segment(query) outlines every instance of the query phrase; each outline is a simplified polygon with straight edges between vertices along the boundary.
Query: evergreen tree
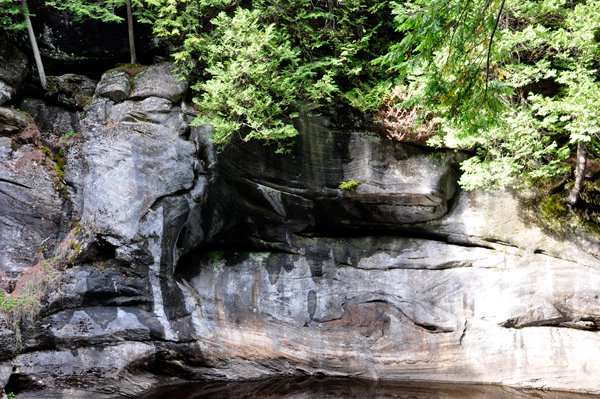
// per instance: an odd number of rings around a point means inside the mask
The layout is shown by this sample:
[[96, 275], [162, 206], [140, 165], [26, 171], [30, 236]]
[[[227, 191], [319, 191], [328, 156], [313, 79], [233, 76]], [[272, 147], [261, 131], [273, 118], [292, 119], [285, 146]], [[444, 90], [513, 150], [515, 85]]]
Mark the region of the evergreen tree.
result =
[[324, 0], [254, 0], [242, 3], [234, 0], [145, 0], [156, 7], [158, 15], [155, 25], [155, 34], [169, 38], [175, 49], [173, 56], [182, 75], [194, 70], [199, 81], [191, 87], [196, 91], [195, 103], [202, 110], [196, 122], [208, 122], [214, 126], [213, 140], [224, 145], [237, 132], [246, 140], [257, 138], [267, 141], [279, 141], [291, 138], [298, 133], [291, 122], [295, 116], [294, 105], [300, 103], [318, 106], [364, 102], [364, 95], [379, 85], [386, 86], [387, 73], [378, 67], [373, 67], [369, 62], [388, 50], [393, 20], [387, 0], [351, 0], [335, 2]]
[[402, 105], [420, 108], [424, 114], [433, 115], [440, 128], [440, 134], [433, 143], [454, 148], [476, 148], [478, 155], [463, 163], [461, 184], [468, 189], [480, 187], [502, 187], [516, 181], [526, 184], [563, 175], [568, 168], [564, 161], [575, 147], [577, 152], [576, 179], [568, 199], [569, 204], [575, 204], [583, 183], [587, 149], [592, 148], [597, 157], [600, 146], [600, 111], [597, 105], [600, 99], [600, 83], [596, 77], [599, 60], [598, 28], [600, 24], [600, 1], [594, 0], [573, 2], [566, 0], [519, 1], [515, 0], [410, 0], [396, 6], [397, 21], [405, 37], [385, 56], [378, 60], [408, 79], [409, 99]]

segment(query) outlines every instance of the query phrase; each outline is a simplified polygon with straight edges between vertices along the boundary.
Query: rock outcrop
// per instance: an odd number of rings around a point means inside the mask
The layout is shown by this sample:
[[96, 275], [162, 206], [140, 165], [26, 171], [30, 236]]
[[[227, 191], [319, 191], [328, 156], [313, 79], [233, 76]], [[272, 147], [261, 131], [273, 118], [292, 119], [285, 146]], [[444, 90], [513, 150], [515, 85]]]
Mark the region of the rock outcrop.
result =
[[21, 132], [27, 125], [27, 118], [23, 115], [17, 110], [13, 108], [7, 107], [0, 107], [0, 136], [11, 136]]
[[[63, 206], [64, 199], [58, 191], [59, 177], [50, 151], [34, 144], [39, 138], [39, 132], [33, 131], [17, 136], [4, 137], [0, 134], [0, 280], [10, 286], [14, 285], [14, 280], [26, 269], [37, 263], [37, 254], [44, 248], [54, 248], [58, 243], [63, 223], [66, 224], [65, 210]], [[14, 109], [0, 108], [0, 114], [5, 110], [18, 117], [12, 125], [16, 132], [22, 130], [27, 122], [27, 118]]]
[[22, 52], [8, 42], [4, 42], [0, 44], [0, 107], [12, 99], [16, 94], [27, 74], [28, 70], [28, 59]]
[[[595, 356], [600, 355], [600, 299], [600, 249], [598, 237], [582, 228], [564, 237], [543, 230], [535, 212], [517, 191], [463, 192], [457, 187], [458, 164], [466, 154], [422, 148], [351, 130], [337, 128], [331, 120], [304, 115], [296, 124], [301, 134], [289, 155], [276, 154], [269, 146], [235, 140], [219, 154], [209, 141], [210, 127], [188, 127], [187, 107], [181, 100], [186, 88], [173, 74], [171, 64], [159, 64], [137, 74], [132, 88], [129, 75], [117, 70], [104, 74], [82, 121], [71, 111], [29, 99], [22, 105], [37, 123], [48, 122], [40, 134], [50, 147], [0, 138], [0, 210], [0, 272], [9, 272], [31, 266], [41, 245], [66, 263], [54, 289], [44, 295], [38, 318], [22, 322], [18, 335], [0, 324], [0, 385], [25, 397], [113, 397], [139, 394], [154, 385], [183, 380], [234, 380], [303, 375], [354, 376], [377, 380], [413, 380], [504, 384], [519, 387], [548, 388], [600, 393]], [[57, 161], [60, 150], [67, 161], [62, 163], [66, 198], [56, 191], [56, 176], [41, 159]], [[78, 138], [43, 131], [60, 130], [77, 126]], [[339, 188], [351, 180], [357, 183], [350, 189]]]

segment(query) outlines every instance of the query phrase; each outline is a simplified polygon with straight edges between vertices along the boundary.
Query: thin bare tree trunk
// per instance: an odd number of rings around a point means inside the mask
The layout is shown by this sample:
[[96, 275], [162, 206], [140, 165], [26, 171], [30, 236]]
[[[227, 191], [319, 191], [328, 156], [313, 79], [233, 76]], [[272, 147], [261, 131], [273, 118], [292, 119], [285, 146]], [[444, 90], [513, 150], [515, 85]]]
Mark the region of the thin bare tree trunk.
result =
[[47, 90], [48, 86], [44, 69], [37, 43], [31, 22], [29, 15], [28, 8], [26, 0], [21, 0], [23, 11], [24, 17], [27, 24], [27, 28], [34, 56], [39, 74], [40, 82], [43, 88]]
[[131, 64], [137, 64], [137, 60], [135, 48], [134, 35], [133, 23], [132, 8], [131, 0], [127, 0], [127, 5], [128, 27], [129, 35], [130, 50], [131, 60]]
[[586, 143], [582, 141], [579, 141], [577, 147], [577, 153], [576, 168], [575, 172], [576, 178], [575, 183], [571, 191], [567, 200], [570, 205], [575, 205], [579, 197], [582, 188], [585, 175], [587, 159], [587, 152]]

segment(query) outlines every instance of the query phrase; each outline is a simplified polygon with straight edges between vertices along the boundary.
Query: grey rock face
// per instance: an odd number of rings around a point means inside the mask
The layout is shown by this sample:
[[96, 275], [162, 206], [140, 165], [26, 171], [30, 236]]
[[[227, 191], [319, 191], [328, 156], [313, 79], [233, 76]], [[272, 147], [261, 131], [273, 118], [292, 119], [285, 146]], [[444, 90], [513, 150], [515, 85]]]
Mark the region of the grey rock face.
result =
[[131, 87], [129, 74], [126, 71], [111, 71], [104, 73], [96, 89], [95, 95], [98, 96], [107, 98], [115, 102], [119, 102], [129, 98]]
[[[259, 240], [286, 247], [289, 235], [294, 233], [335, 235], [339, 229], [348, 235], [350, 231], [387, 230], [398, 229], [405, 224], [438, 219], [447, 212], [448, 201], [456, 192], [457, 164], [463, 155], [447, 151], [428, 153], [416, 147], [357, 132], [339, 131], [325, 126], [321, 118], [301, 118], [297, 125], [300, 133], [290, 155], [274, 154], [274, 148], [255, 142], [232, 141], [218, 157], [219, 176], [210, 193], [206, 207], [218, 216], [216, 226], [206, 226], [205, 230], [214, 235], [227, 235], [230, 240], [250, 240], [257, 245]], [[340, 183], [349, 181], [360, 182], [354, 191], [339, 189]]]
[[10, 101], [15, 93], [13, 88], [5, 83], [1, 81], [0, 82], [0, 105], [3, 105]]
[[0, 136], [8, 136], [16, 134], [23, 130], [27, 125], [27, 118], [19, 112], [13, 108], [4, 107], [0, 107]]
[[[180, 137], [187, 127], [179, 110], [168, 101], [152, 96], [140, 103], [128, 102], [110, 107], [106, 124], [93, 126], [84, 131], [84, 136], [88, 139], [83, 152], [89, 168], [85, 183], [83, 219], [94, 225], [97, 232], [113, 237], [124, 244], [135, 241], [142, 218], [152, 212], [151, 208], [155, 205], [158, 199], [171, 195], [181, 190], [189, 190], [194, 182], [195, 146]], [[89, 121], [99, 116], [91, 106]]]
[[0, 106], [11, 100], [16, 93], [21, 83], [27, 75], [28, 69], [28, 61], [26, 56], [18, 49], [7, 42], [0, 43]]
[[184, 80], [180, 81], [174, 72], [176, 66], [171, 63], [160, 63], [162, 64], [153, 65], [136, 75], [134, 87], [131, 97], [137, 99], [141, 99], [149, 97], [158, 97], [166, 99], [176, 104], [187, 89], [187, 82]]
[[37, 254], [42, 244], [47, 248], [52, 248], [56, 245], [60, 226], [63, 219], [62, 199], [55, 189], [54, 184], [54, 177], [43, 163], [45, 156], [42, 150], [29, 146], [24, 146], [14, 153], [11, 147], [10, 140], [3, 141], [0, 137], [0, 211], [0, 268], [0, 272], [18, 271], [31, 266], [37, 262]]
[[85, 108], [91, 100], [96, 87], [96, 82], [84, 75], [68, 74], [60, 76], [49, 76], [48, 79], [50, 83], [51, 92], [57, 95], [57, 99], [62, 103], [67, 106], [80, 109]]
[[184, 274], [200, 297], [202, 312], [198, 317], [204, 331], [210, 331], [210, 342], [221, 342], [208, 350], [221, 357], [225, 346], [231, 358], [239, 356], [247, 360], [272, 359], [271, 365], [282, 372], [289, 361], [307, 373], [344, 374], [380, 379], [433, 379], [450, 382], [484, 382], [590, 390], [598, 390], [586, 375], [590, 363], [580, 360], [597, 345], [596, 320], [600, 320], [600, 304], [594, 293], [600, 277], [598, 264], [593, 268], [539, 254], [494, 250], [477, 247], [466, 247], [423, 239], [382, 237], [344, 239], [306, 238], [299, 240], [294, 255], [284, 253], [223, 251], [196, 257], [196, 266], [179, 264]]
[[58, 137], [69, 132], [75, 133], [80, 131], [79, 119], [76, 113], [63, 107], [52, 105], [48, 105], [44, 100], [27, 98], [22, 100], [19, 106], [20, 109], [27, 112], [33, 119], [36, 126], [45, 137], [49, 136]]
[[[112, 96], [97, 93], [80, 125], [83, 140], [68, 147], [64, 178], [71, 186], [69, 204], [79, 223], [61, 244], [74, 250], [57, 290], [45, 295], [39, 319], [22, 324], [20, 353], [7, 332], [0, 331], [1, 359], [0, 380], [34, 381], [40, 392], [58, 397], [88, 397], [133, 396], [161, 381], [151, 372], [164, 369], [178, 378], [224, 380], [252, 379], [282, 375], [358, 376], [373, 379], [489, 383], [598, 392], [599, 363], [589, 360], [599, 356], [600, 300], [600, 240], [587, 232], [560, 239], [545, 232], [515, 192], [462, 192], [456, 187], [457, 165], [464, 155], [447, 151], [432, 151], [368, 135], [337, 129], [321, 118], [301, 117], [296, 127], [302, 132], [290, 154], [279, 155], [262, 143], [234, 141], [220, 154], [209, 141], [210, 127], [187, 128], [185, 112], [175, 103], [185, 88], [153, 88], [170, 67], [159, 65], [137, 75], [136, 94], [116, 105]], [[57, 241], [63, 202], [50, 192], [52, 177], [45, 175], [33, 145], [13, 150], [8, 137], [0, 138], [0, 210], [0, 251], [0, 266], [9, 271], [24, 268], [43, 238]], [[339, 189], [340, 182], [361, 182], [354, 191]], [[48, 110], [34, 101], [27, 106], [41, 110], [34, 119]]]

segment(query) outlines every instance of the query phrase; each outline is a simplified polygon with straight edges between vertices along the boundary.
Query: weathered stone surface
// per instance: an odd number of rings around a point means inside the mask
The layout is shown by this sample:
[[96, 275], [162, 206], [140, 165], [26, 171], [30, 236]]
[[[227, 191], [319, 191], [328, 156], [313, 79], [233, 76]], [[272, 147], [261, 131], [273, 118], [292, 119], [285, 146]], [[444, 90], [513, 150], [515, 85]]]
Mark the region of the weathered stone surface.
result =
[[82, 309], [63, 311], [43, 319], [32, 325], [27, 325], [22, 332], [23, 336], [22, 343], [24, 350], [28, 351], [44, 349], [73, 349], [91, 346], [100, 346], [128, 341], [137, 341], [141, 342], [164, 338], [164, 330], [154, 314], [136, 308], [118, 307], [94, 307]]
[[[85, 180], [83, 219], [94, 225], [97, 232], [110, 236], [125, 244], [134, 240], [143, 217], [148, 217], [163, 208], [156, 210], [151, 209], [159, 198], [171, 195], [181, 190], [190, 190], [194, 183], [195, 145], [179, 137], [187, 127], [178, 108], [172, 106], [170, 102], [152, 96], [140, 103], [128, 102], [114, 106], [110, 110], [108, 122], [84, 129], [84, 135], [88, 140], [84, 148], [84, 154], [89, 170]], [[92, 106], [88, 123], [97, 118], [101, 119]]]
[[[0, 360], [8, 359], [16, 355], [17, 351], [17, 341], [15, 332], [6, 328], [0, 327]], [[0, 378], [0, 386], [5, 386], [3, 385]], [[0, 375], [2, 372], [0, 370]]]
[[84, 75], [68, 74], [58, 76], [48, 76], [51, 94], [56, 95], [58, 100], [69, 107], [83, 109], [91, 102], [96, 86], [96, 82]]
[[35, 124], [45, 138], [49, 139], [49, 137], [57, 138], [70, 132], [75, 133], [80, 132], [79, 119], [76, 113], [60, 106], [53, 105], [49, 105], [43, 100], [28, 98], [24, 98], [19, 105], [20, 110], [26, 111], [32, 118]]
[[19, 50], [8, 42], [4, 41], [3, 43], [0, 43], [0, 106], [11, 100], [17, 92], [28, 71], [28, 61], [26, 56]]
[[36, 255], [42, 245], [46, 248], [53, 248], [59, 235], [59, 228], [64, 217], [62, 208], [63, 200], [56, 191], [54, 185], [54, 176], [43, 163], [46, 157], [42, 150], [28, 145], [22, 147], [16, 152], [12, 150], [10, 140], [0, 138], [0, 272], [21, 270], [31, 266], [37, 262]]
[[15, 93], [14, 89], [10, 86], [1, 81], [0, 82], [0, 106], [5, 104], [9, 101], [11, 100]]
[[187, 83], [184, 79], [180, 81], [174, 72], [176, 66], [171, 63], [160, 63], [162, 64], [153, 65], [136, 75], [133, 92], [131, 93], [131, 97], [137, 99], [141, 99], [149, 97], [158, 97], [166, 99], [174, 103], [178, 102], [182, 95], [187, 89]]
[[[84, 348], [76, 350], [38, 352], [19, 355], [9, 363], [13, 366], [12, 376], [27, 376], [36, 375], [35, 385], [39, 388], [66, 385], [84, 385], [90, 388], [99, 381], [114, 381], [122, 375], [126, 368], [131, 365], [132, 359], [141, 359], [149, 356], [155, 352], [154, 346], [139, 342], [128, 342], [117, 345], [100, 348]], [[112, 390], [104, 393], [111, 393], [113, 398], [117, 390], [115, 386]], [[105, 397], [109, 396], [96, 396], [92, 394], [88, 397]], [[147, 389], [149, 385], [142, 387]]]
[[96, 87], [96, 83], [91, 79], [85, 75], [69, 74], [58, 76], [52, 76], [48, 78], [59, 87], [58, 89], [72, 92], [87, 96], [93, 96]]
[[[209, 347], [214, 356], [239, 357], [258, 362], [272, 358], [271, 366], [283, 372], [289, 362], [308, 373], [343, 374], [379, 379], [432, 379], [451, 382], [482, 382], [599, 391], [587, 373], [600, 371], [586, 359], [598, 344], [596, 332], [573, 330], [574, 323], [585, 319], [594, 331], [600, 318], [600, 303], [595, 294], [600, 278], [600, 270], [540, 254], [514, 253], [434, 242], [429, 240], [384, 237], [352, 239], [301, 239], [295, 254], [273, 253], [212, 252], [197, 259], [197, 266], [187, 265], [188, 278], [203, 305], [199, 323], [217, 345]], [[452, 262], [453, 255], [462, 261]]]
[[7, 136], [16, 134], [23, 130], [27, 125], [27, 118], [19, 112], [13, 108], [4, 107], [0, 107], [0, 136]]
[[[339, 128], [320, 117], [300, 117], [296, 124], [301, 133], [290, 154], [280, 156], [263, 143], [234, 141], [220, 154], [209, 141], [210, 127], [187, 128], [186, 113], [174, 103], [185, 89], [169, 87], [134, 95], [117, 105], [111, 96], [96, 95], [80, 125], [83, 141], [68, 146], [65, 179], [71, 185], [69, 207], [78, 221], [60, 247], [71, 247], [70, 268], [60, 276], [60, 289], [45, 295], [39, 319], [22, 323], [22, 353], [0, 365], [0, 382], [23, 381], [28, 397], [85, 397], [85, 390], [77, 389], [76, 379], [88, 385], [88, 398], [138, 394], [159, 380], [151, 375], [158, 370], [186, 379], [238, 380], [287, 375], [359, 376], [371, 379], [412, 380], [506, 384], [521, 387], [568, 389], [600, 393], [597, 378], [600, 365], [592, 360], [600, 355], [600, 248], [598, 237], [582, 231], [564, 237], [547, 233], [517, 192], [462, 192], [457, 188], [458, 164], [465, 154], [425, 149]], [[38, 150], [27, 144], [14, 151], [7, 136], [0, 139], [0, 202], [0, 246], [0, 266], [8, 270], [23, 268], [47, 234], [54, 239], [70, 218], [59, 219], [62, 204], [49, 190], [52, 179], [34, 156]], [[160, 65], [139, 74], [134, 90], [150, 90], [167, 67]], [[340, 182], [361, 182], [353, 191], [339, 189]], [[107, 359], [116, 357], [117, 364], [110, 367]], [[42, 214], [30, 214], [40, 206]]]
[[[219, 239], [252, 241], [255, 246], [257, 239], [285, 246], [289, 235], [294, 233], [336, 235], [338, 230], [344, 230], [344, 236], [352, 231], [385, 230], [399, 229], [403, 224], [438, 219], [446, 213], [449, 199], [455, 194], [458, 162], [463, 155], [448, 151], [428, 152], [416, 147], [357, 132], [349, 132], [328, 128], [322, 118], [306, 118], [300, 120], [297, 125], [300, 133], [290, 155], [274, 154], [274, 148], [259, 142], [246, 143], [234, 139], [218, 157], [219, 175], [210, 192], [207, 207], [215, 216], [215, 225], [204, 228]], [[339, 189], [340, 183], [351, 181], [361, 182], [353, 191]]]
[[96, 89], [95, 96], [105, 97], [115, 102], [119, 102], [129, 98], [131, 87], [130, 78], [128, 72], [116, 70], [104, 73]]
[[424, 233], [440, 234], [451, 242], [462, 243], [470, 245], [481, 245], [493, 248], [508, 250], [513, 246], [529, 252], [546, 254], [550, 256], [575, 262], [591, 267], [597, 267], [597, 263], [600, 258], [600, 238], [582, 228], [579, 234], [561, 237], [545, 232], [539, 221], [539, 209], [530, 209], [525, 205], [518, 192], [509, 190], [505, 191], [491, 191], [459, 192], [454, 208], [446, 217], [410, 227], [415, 230]]
[[[12, 373], [12, 366], [10, 363], [6, 362], [0, 362], [0, 386], [5, 387], [8, 382], [10, 377]], [[4, 395], [5, 396], [1, 399], [5, 399], [6, 395], [4, 389], [0, 389], [0, 395]]]

